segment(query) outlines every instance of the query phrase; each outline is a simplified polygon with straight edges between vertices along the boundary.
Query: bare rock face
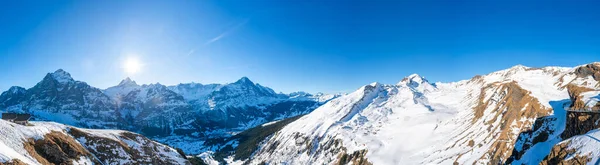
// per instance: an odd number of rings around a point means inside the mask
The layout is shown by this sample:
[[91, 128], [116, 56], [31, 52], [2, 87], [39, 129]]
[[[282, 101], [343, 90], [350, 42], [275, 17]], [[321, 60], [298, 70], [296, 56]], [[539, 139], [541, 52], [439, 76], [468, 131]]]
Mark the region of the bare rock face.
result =
[[[484, 100], [484, 94], [480, 94], [480, 102], [478, 106], [474, 108], [475, 117], [472, 122], [483, 122], [490, 126], [487, 130], [498, 130], [500, 133], [495, 136], [499, 136], [497, 140], [492, 143], [492, 147], [482, 157], [490, 158], [492, 162], [503, 162], [503, 160], [507, 160], [513, 151], [515, 140], [510, 137], [515, 137], [519, 135], [514, 135], [510, 128], [518, 128], [523, 132], [531, 129], [530, 127], [534, 124], [527, 120], [520, 120], [523, 119], [533, 119], [550, 114], [551, 110], [540, 105], [538, 100], [530, 95], [530, 92], [522, 88], [515, 82], [510, 82], [508, 83], [497, 84], [486, 87], [487, 88], [497, 88], [501, 93], [494, 94], [498, 96], [499, 100]], [[495, 101], [503, 104], [495, 104], [494, 110], [494, 114], [486, 114], [495, 116], [490, 120], [481, 119], [485, 109], [490, 107]], [[492, 124], [498, 120], [503, 121], [499, 125], [492, 127]], [[517, 125], [513, 125], [514, 122]]]
[[[123, 132], [117, 137], [108, 138], [110, 137], [96, 136], [75, 128], [71, 128], [70, 133], [73, 137], [77, 138], [87, 149], [105, 164], [182, 164], [182, 163], [172, 159], [168, 159], [174, 155], [167, 155], [165, 154], [176, 152], [172, 149], [144, 137], [140, 135], [129, 132]], [[185, 164], [189, 164], [189, 162], [185, 162]]]
[[359, 150], [357, 151], [356, 151], [351, 154], [344, 153], [340, 153], [338, 161], [334, 164], [342, 165], [346, 164], [361, 165], [373, 165], [366, 159], [367, 150]]
[[[63, 164], [68, 165], [82, 158], [88, 159], [97, 164], [189, 164], [189, 162], [170, 159], [175, 151], [163, 145], [161, 145], [138, 134], [127, 132], [121, 132], [120, 141], [106, 137], [100, 137], [75, 128], [71, 128], [69, 133], [73, 136], [70, 136], [62, 132], [54, 131], [45, 135], [43, 139], [34, 140], [30, 139], [23, 145], [29, 154], [42, 164]], [[22, 162], [16, 160], [7, 164], [18, 164]], [[178, 159], [184, 159], [178, 156]]]
[[78, 160], [82, 157], [84, 157], [94, 161], [95, 163], [99, 163], [84, 147], [71, 137], [61, 132], [53, 131], [45, 135], [43, 139], [36, 140], [30, 139], [24, 145], [25, 149], [39, 162], [43, 164], [72, 164], [73, 160]]
[[596, 81], [600, 81], [600, 63], [594, 63], [581, 67], [580, 67], [575, 70], [575, 74], [579, 77], [583, 77], [592, 76]]
[[572, 110], [582, 110], [586, 109], [585, 103], [582, 99], [581, 93], [582, 93], [594, 90], [589, 88], [577, 86], [572, 84], [567, 85], [567, 87], [571, 102], [571, 104], [569, 108]]
[[544, 116], [546, 117], [541, 117], [535, 120], [534, 124], [532, 129], [527, 131], [521, 132], [517, 138], [517, 144], [523, 144], [514, 147], [511, 155], [504, 163], [509, 164], [516, 160], [520, 160], [526, 151], [538, 143], [548, 140], [549, 136], [554, 133], [555, 130], [553, 128], [557, 118], [553, 116]]
[[[570, 143], [571, 142], [564, 142], [559, 144], [558, 144], [553, 147], [550, 154], [544, 158], [540, 164], [541, 165], [584, 165], [588, 163], [592, 159], [584, 155], [574, 155], [573, 154], [577, 151], [574, 149], [569, 149], [568, 147]], [[566, 158], [570, 156], [571, 156], [572, 154], [573, 156], [569, 159]]]
[[568, 111], [567, 113], [566, 126], [564, 131], [561, 135], [561, 138], [566, 139], [577, 135], [581, 135], [595, 129], [600, 128], [600, 112], [584, 112]]

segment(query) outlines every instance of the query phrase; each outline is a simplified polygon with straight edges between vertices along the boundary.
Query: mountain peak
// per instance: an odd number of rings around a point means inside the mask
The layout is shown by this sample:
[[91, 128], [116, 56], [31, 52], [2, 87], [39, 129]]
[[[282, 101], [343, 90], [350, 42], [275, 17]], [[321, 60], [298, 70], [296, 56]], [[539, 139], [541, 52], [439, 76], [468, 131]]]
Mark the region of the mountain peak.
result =
[[404, 85], [408, 87], [412, 88], [420, 92], [428, 91], [432, 91], [436, 89], [437, 88], [435, 84], [432, 84], [426, 79], [424, 77], [417, 74], [412, 74], [402, 79], [397, 85]]
[[510, 68], [510, 70], [524, 70], [530, 68], [520, 64], [517, 65], [516, 65]]
[[15, 94], [19, 93], [23, 93], [27, 90], [25, 88], [17, 86], [13, 86], [7, 91], [12, 93]]
[[138, 86], [138, 84], [134, 81], [132, 80], [128, 77], [126, 78], [120, 82], [118, 86]]
[[244, 77], [241, 78], [234, 83], [236, 84], [254, 84], [249, 78], [244, 76]]
[[402, 84], [416, 83], [420, 84], [425, 83], [429, 83], [428, 80], [421, 76], [415, 73], [416, 74], [412, 74], [404, 78], [398, 83], [399, 85]]
[[74, 81], [70, 74], [62, 69], [59, 69], [49, 75], [53, 76], [51, 77], [61, 83], [65, 83], [67, 82]]
[[368, 85], [370, 86], [376, 87], [382, 85], [381, 83], [377, 82], [373, 82]]

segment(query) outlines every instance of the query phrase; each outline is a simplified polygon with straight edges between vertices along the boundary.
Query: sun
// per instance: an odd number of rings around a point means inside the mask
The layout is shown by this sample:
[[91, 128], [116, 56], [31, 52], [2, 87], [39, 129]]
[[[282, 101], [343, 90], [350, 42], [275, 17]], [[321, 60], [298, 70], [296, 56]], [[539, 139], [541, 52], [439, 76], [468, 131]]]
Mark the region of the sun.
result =
[[130, 57], [126, 59], [123, 64], [123, 68], [125, 72], [126, 73], [130, 75], [138, 73], [141, 69], [142, 68], [142, 64], [140, 63], [139, 59], [138, 59], [134, 57]]

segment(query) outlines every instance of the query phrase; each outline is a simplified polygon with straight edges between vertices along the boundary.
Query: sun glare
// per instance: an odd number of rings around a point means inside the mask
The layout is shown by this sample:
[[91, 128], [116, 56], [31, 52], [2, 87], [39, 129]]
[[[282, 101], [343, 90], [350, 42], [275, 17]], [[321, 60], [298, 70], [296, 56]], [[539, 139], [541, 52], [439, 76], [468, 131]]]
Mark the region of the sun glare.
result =
[[131, 57], [127, 58], [123, 64], [123, 68], [126, 73], [129, 74], [134, 74], [139, 72], [140, 71], [142, 66], [140, 62], [137, 58], [136, 58]]

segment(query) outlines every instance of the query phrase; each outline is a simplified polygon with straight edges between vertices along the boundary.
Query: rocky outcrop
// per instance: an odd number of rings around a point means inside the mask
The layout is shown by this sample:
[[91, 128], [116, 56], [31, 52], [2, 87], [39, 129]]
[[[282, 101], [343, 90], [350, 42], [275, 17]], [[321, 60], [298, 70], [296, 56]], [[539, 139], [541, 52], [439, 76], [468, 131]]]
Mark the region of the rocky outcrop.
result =
[[590, 64], [577, 68], [574, 73], [579, 77], [585, 77], [592, 76], [596, 81], [600, 81], [600, 63], [594, 63]]
[[355, 151], [351, 154], [345, 153], [346, 152], [340, 153], [340, 154], [336, 163], [333, 164], [340, 165], [344, 165], [348, 164], [357, 165], [373, 165], [366, 159], [367, 150], [357, 150], [359, 151]]
[[180, 159], [182, 157], [173, 149], [160, 144], [138, 134], [127, 132], [122, 132], [116, 135], [111, 136], [97, 136], [75, 128], [71, 128], [69, 133], [85, 146], [92, 153], [102, 162], [105, 164], [179, 164], [183, 163], [170, 158], [175, 152]]
[[[573, 155], [577, 151], [574, 149], [570, 149], [569, 146], [570, 142], [566, 141], [568, 142], [563, 142], [558, 144], [553, 147], [549, 155], [544, 158], [545, 159], [540, 162], [540, 165], [585, 165], [592, 159], [584, 155]], [[568, 159], [566, 158], [571, 157]]]
[[570, 97], [571, 103], [569, 109], [574, 110], [583, 110], [587, 109], [587, 108], [583, 99], [583, 96], [581, 96], [582, 93], [590, 91], [593, 91], [593, 89], [582, 87], [576, 85], [570, 84], [566, 86]]
[[77, 161], [82, 157], [91, 160], [95, 163], [99, 163], [99, 161], [74, 139], [71, 137], [61, 132], [53, 131], [45, 135], [43, 139], [36, 140], [32, 139], [28, 140], [24, 145], [25, 149], [39, 162], [43, 164], [72, 164], [73, 161]]
[[532, 129], [520, 133], [515, 144], [519, 144], [514, 147], [510, 157], [503, 164], [511, 164], [515, 160], [520, 160], [523, 155], [532, 147], [540, 142], [548, 141], [549, 136], [553, 134], [555, 130], [553, 128], [557, 118], [553, 116], [547, 116], [536, 119]]
[[[538, 100], [530, 95], [530, 92], [522, 88], [515, 82], [509, 82], [507, 83], [495, 84], [485, 87], [482, 91], [487, 91], [488, 88], [496, 89], [495, 92], [491, 98], [496, 98], [494, 99], [484, 100], [485, 94], [481, 92], [479, 103], [474, 109], [474, 113], [475, 117], [472, 122], [483, 122], [489, 126], [487, 131], [489, 132], [498, 131], [499, 133], [495, 135], [497, 139], [492, 142], [492, 146], [481, 158], [489, 158], [491, 162], [495, 162], [499, 163], [507, 160], [513, 151], [516, 140], [513, 138], [519, 135], [514, 134], [513, 129], [519, 129], [521, 133], [529, 130], [534, 123], [526, 119], [533, 119], [550, 114], [551, 109], [543, 107]], [[492, 114], [484, 114], [485, 110], [491, 108], [492, 108]], [[493, 124], [499, 120], [501, 121], [499, 125], [494, 126]], [[486, 120], [481, 117], [485, 116], [492, 119]], [[538, 122], [538, 129], [540, 129], [542, 124]]]
[[593, 112], [573, 111], [567, 111], [567, 113], [566, 126], [564, 131], [561, 135], [561, 138], [566, 139], [577, 135], [581, 135], [586, 133], [597, 128], [600, 128], [600, 112]]

